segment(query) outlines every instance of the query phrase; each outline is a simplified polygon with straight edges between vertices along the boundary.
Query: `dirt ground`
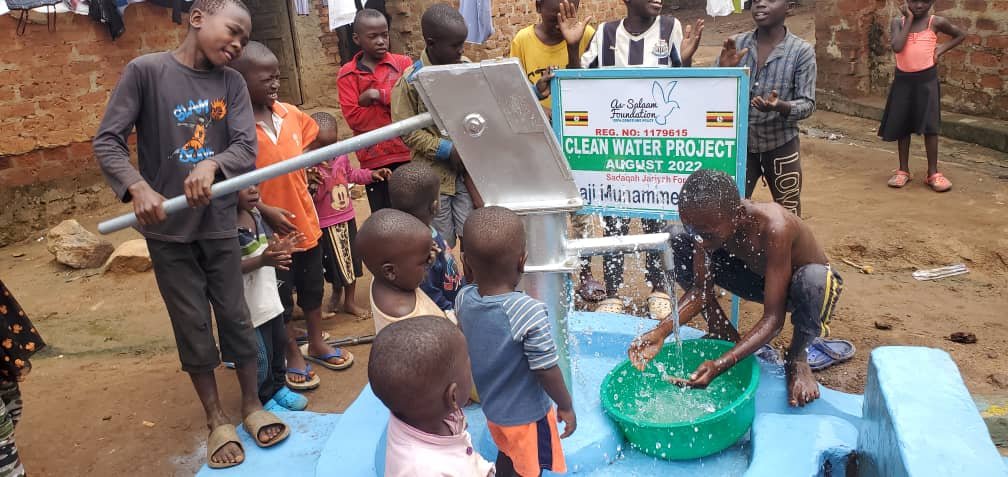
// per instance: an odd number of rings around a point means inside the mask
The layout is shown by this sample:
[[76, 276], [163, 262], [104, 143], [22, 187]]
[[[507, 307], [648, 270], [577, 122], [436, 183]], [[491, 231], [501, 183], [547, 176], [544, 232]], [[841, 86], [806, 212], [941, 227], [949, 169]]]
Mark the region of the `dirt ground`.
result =
[[[820, 111], [803, 125], [836, 135], [835, 140], [802, 136], [804, 216], [844, 277], [845, 287], [832, 328], [834, 335], [853, 341], [859, 350], [855, 359], [819, 374], [821, 382], [838, 390], [862, 392], [870, 349], [887, 344], [939, 347], [951, 353], [972, 393], [996, 392], [987, 376], [1003, 371], [1008, 349], [1008, 324], [1004, 319], [1008, 301], [1008, 220], [1005, 216], [1008, 187], [1008, 155], [949, 140], [941, 140], [942, 169], [956, 185], [952, 192], [938, 196], [923, 185], [923, 146], [914, 143], [913, 182], [904, 190], [890, 190], [884, 183], [896, 164], [895, 147], [875, 139], [876, 123]], [[192, 475], [204, 461], [203, 448], [207, 432], [187, 376], [179, 370], [167, 317], [151, 273], [125, 277], [100, 276], [88, 271], [71, 271], [53, 262], [38, 234], [31, 240], [0, 249], [0, 275], [25, 308], [51, 347], [34, 358], [34, 370], [23, 386], [26, 413], [17, 431], [17, 442], [30, 476], [100, 475]], [[321, 371], [323, 387], [310, 393], [310, 411], [341, 412], [365, 385], [368, 346], [354, 346], [357, 364], [343, 373]], [[709, 22], [698, 64], [709, 65], [724, 35], [752, 27], [747, 14]], [[930, 283], [913, 280], [912, 270], [965, 262], [971, 273]], [[365, 334], [373, 329], [371, 323], [342, 315], [326, 322], [327, 329], [336, 337]], [[230, 370], [217, 371], [226, 408], [237, 417], [237, 386]], [[83, 212], [77, 219], [92, 231], [98, 221], [129, 209], [117, 205]], [[789, 22], [794, 31], [809, 39], [813, 32], [810, 7], [803, 7]], [[955, 330], [977, 333], [977, 344], [955, 344], [946, 338]], [[758, 318], [761, 308], [745, 303], [742, 315], [743, 329]], [[628, 284], [640, 285], [642, 278], [633, 260], [628, 260]], [[139, 236], [132, 230], [110, 236], [116, 244]], [[872, 274], [862, 274], [843, 260], [875, 268]], [[366, 216], [366, 199], [355, 202], [361, 220]], [[768, 201], [768, 194], [762, 186], [755, 198]], [[775, 344], [786, 343], [790, 332], [785, 331]], [[681, 12], [683, 18], [697, 17], [698, 12]], [[366, 287], [360, 287], [360, 299], [367, 300]]]

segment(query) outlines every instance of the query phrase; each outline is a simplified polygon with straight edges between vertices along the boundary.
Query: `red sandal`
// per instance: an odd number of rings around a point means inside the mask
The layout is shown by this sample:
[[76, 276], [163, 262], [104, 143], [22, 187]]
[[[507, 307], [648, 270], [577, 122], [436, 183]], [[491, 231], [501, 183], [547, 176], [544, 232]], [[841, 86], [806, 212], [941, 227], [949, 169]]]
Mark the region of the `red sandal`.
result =
[[945, 192], [951, 189], [952, 185], [950, 181], [941, 173], [935, 173], [927, 178], [926, 183], [936, 192]]
[[911, 178], [908, 172], [900, 170], [895, 170], [893, 176], [888, 180], [887, 185], [894, 188], [901, 188], [905, 186], [909, 181], [910, 183]]

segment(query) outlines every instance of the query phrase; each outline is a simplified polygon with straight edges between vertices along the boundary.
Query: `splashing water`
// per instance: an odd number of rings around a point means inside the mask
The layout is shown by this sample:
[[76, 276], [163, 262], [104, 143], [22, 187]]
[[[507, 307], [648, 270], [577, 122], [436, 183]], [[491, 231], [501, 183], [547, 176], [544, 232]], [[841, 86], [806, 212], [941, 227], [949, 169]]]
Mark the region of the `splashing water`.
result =
[[672, 264], [666, 264], [664, 274], [666, 284], [672, 303], [672, 316], [674, 328], [674, 338], [676, 347], [676, 351], [678, 370], [682, 377], [686, 377], [687, 370], [684, 369], [682, 343], [678, 300], [676, 292], [676, 288], [678, 284], [676, 275], [677, 271], [674, 263]]

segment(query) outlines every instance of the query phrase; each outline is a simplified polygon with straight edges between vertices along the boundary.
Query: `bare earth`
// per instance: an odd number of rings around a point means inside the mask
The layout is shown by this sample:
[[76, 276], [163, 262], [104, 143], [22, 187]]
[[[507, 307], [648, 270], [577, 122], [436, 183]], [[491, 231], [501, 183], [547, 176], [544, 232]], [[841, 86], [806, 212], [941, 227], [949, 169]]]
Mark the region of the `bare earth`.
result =
[[[1002, 370], [1008, 351], [1008, 324], [1003, 320], [1008, 303], [1008, 219], [1004, 218], [1008, 196], [1008, 155], [953, 141], [941, 140], [942, 169], [955, 185], [952, 192], [938, 196], [923, 185], [923, 145], [914, 143], [913, 182], [904, 190], [890, 190], [884, 183], [896, 165], [895, 146], [877, 141], [873, 122], [820, 112], [803, 124], [838, 135], [838, 140], [802, 137], [805, 216], [846, 282], [832, 328], [834, 335], [853, 341], [859, 350], [855, 359], [819, 374], [822, 384], [855, 394], [863, 391], [869, 350], [882, 345], [930, 346], [947, 350], [958, 364], [969, 389], [976, 394], [996, 391], [988, 376]], [[151, 273], [128, 277], [89, 276], [93, 271], [70, 271], [52, 261], [41, 241], [32, 240], [0, 249], [0, 273], [51, 346], [34, 359], [34, 371], [22, 387], [26, 404], [24, 418], [17, 431], [17, 442], [30, 476], [100, 475], [192, 475], [204, 461], [203, 446], [208, 432], [187, 376], [179, 370], [167, 317]], [[366, 381], [368, 346], [354, 346], [357, 363], [346, 372], [321, 371], [323, 386], [309, 395], [313, 412], [340, 412], [350, 404]], [[709, 23], [699, 64], [709, 64], [724, 34], [752, 27], [747, 14]], [[912, 270], [965, 262], [970, 274], [931, 282], [914, 281]], [[373, 330], [371, 322], [342, 315], [325, 323], [333, 336], [361, 335]], [[237, 385], [230, 370], [218, 370], [224, 403], [236, 420], [238, 415]], [[129, 210], [119, 204], [100, 210], [81, 211], [77, 218], [91, 230], [99, 220]], [[788, 23], [805, 38], [812, 37], [812, 14], [800, 10]], [[977, 333], [977, 344], [955, 344], [946, 338], [956, 330]], [[759, 317], [760, 307], [743, 305], [743, 329]], [[628, 260], [628, 282], [640, 286], [642, 278], [634, 260]], [[860, 273], [842, 259], [875, 268], [872, 274]], [[128, 230], [110, 237], [116, 243], [138, 237]], [[366, 199], [355, 202], [361, 221], [366, 215]], [[781, 347], [791, 334], [786, 330], [774, 343]], [[756, 199], [770, 199], [761, 186]], [[366, 287], [361, 286], [361, 301], [366, 302]], [[892, 329], [877, 329], [876, 322]]]

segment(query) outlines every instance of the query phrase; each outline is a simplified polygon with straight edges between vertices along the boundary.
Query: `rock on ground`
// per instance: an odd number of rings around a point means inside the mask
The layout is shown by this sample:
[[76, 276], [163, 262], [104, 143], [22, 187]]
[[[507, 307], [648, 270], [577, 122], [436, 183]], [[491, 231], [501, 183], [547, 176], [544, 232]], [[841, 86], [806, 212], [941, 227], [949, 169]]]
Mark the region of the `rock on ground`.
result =
[[148, 247], [145, 239], [136, 239], [122, 243], [109, 258], [105, 266], [105, 273], [129, 274], [146, 272], [152, 268], [152, 264], [149, 253]]
[[114, 251], [114, 246], [109, 242], [100, 238], [86, 229], [75, 220], [71, 219], [62, 222], [47, 233], [47, 250], [53, 254], [58, 262], [76, 269], [100, 267]]

